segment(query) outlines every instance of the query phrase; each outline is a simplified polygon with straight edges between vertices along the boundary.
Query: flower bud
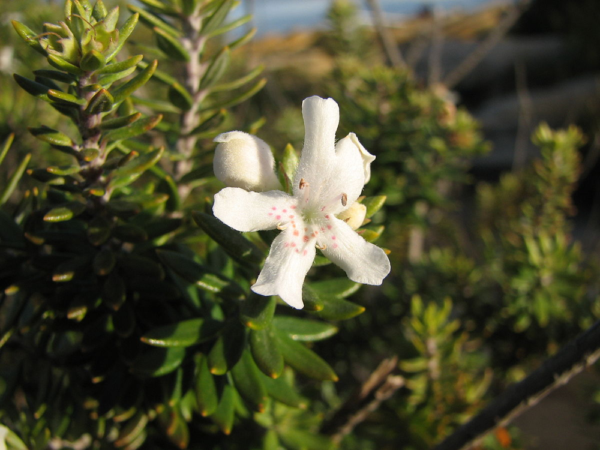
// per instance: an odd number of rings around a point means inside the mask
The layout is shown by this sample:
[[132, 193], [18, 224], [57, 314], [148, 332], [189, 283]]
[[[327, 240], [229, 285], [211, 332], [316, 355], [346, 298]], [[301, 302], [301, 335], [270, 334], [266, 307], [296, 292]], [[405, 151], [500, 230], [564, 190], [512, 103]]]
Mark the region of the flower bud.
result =
[[354, 230], [358, 229], [361, 226], [365, 219], [367, 210], [366, 206], [358, 202], [354, 202], [350, 207], [338, 214], [337, 218], [344, 221]]
[[213, 164], [214, 171], [217, 178], [229, 187], [238, 187], [246, 190], [259, 192], [273, 190], [280, 190], [281, 186], [274, 169], [275, 161], [269, 146], [262, 140], [252, 135], [239, 131], [222, 133], [213, 140], [219, 143], [216, 149]]

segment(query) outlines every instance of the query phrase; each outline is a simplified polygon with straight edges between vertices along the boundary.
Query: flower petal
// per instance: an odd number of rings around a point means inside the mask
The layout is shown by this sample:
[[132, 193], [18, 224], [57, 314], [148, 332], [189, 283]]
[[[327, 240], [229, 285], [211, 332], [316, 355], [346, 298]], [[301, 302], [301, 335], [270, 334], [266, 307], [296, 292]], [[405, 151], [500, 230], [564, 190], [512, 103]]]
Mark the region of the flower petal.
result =
[[380, 285], [391, 269], [389, 259], [382, 249], [372, 244], [367, 242], [344, 222], [335, 218], [331, 218], [325, 230], [319, 237], [318, 241], [319, 245], [327, 247], [323, 250], [324, 255], [334, 263], [343, 269], [351, 280], [363, 284]]
[[271, 191], [259, 193], [246, 191], [240, 188], [225, 188], [215, 195], [213, 210], [215, 217], [236, 230], [243, 232], [273, 229], [280, 223], [287, 223], [289, 219], [289, 213], [296, 208], [296, 199], [281, 191]]
[[265, 191], [282, 189], [274, 169], [275, 161], [270, 148], [264, 141], [255, 136], [239, 131], [232, 131], [218, 135], [213, 141], [218, 143], [215, 152], [213, 164], [215, 176], [229, 187], [239, 187], [247, 190], [258, 191]]
[[333, 99], [323, 99], [317, 96], [313, 96], [304, 100], [302, 106], [305, 129], [305, 140], [294, 183], [294, 195], [298, 195], [300, 179], [304, 179], [313, 189], [313, 195], [318, 193], [314, 189], [319, 189], [320, 185], [327, 177], [335, 161], [335, 135], [339, 122], [339, 107]]
[[359, 149], [360, 151], [363, 162], [364, 176], [364, 184], [368, 183], [370, 179], [371, 173], [370, 165], [376, 158], [375, 156], [369, 153], [366, 149], [360, 142], [354, 133], [350, 133], [348, 135]]
[[314, 260], [315, 252], [314, 240], [301, 247], [293, 244], [292, 229], [288, 228], [284, 231], [274, 240], [264, 266], [255, 284], [251, 288], [255, 293], [266, 296], [273, 295], [278, 295], [287, 303], [294, 308], [299, 309], [303, 308], [302, 293], [302, 286], [306, 275]]

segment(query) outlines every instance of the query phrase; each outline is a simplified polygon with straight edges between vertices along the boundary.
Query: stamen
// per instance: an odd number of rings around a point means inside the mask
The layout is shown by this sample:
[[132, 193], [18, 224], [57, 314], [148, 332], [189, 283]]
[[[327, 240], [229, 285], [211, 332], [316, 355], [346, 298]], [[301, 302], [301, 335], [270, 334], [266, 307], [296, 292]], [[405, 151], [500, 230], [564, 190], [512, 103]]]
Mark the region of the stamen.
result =
[[310, 183], [306, 182], [302, 177], [299, 183], [299, 189], [304, 191], [303, 194], [303, 198], [302, 196], [303, 203], [308, 203], [310, 190], [309, 189], [309, 184]]
[[287, 229], [288, 226], [281, 223], [278, 223], [277, 225], [277, 229], [282, 231], [286, 229]]
[[320, 245], [321, 244], [316, 244], [316, 248], [320, 250], [324, 250], [328, 247], [327, 246], [326, 244]]
[[343, 193], [341, 198], [341, 202], [343, 206], [346, 206], [347, 204], [347, 194], [345, 193]]

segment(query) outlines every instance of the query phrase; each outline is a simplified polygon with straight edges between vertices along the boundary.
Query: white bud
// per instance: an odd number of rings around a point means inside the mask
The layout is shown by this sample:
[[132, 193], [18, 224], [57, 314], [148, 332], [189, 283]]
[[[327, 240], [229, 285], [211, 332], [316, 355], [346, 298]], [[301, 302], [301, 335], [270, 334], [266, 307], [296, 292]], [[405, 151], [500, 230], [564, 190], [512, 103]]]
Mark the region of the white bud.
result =
[[350, 207], [338, 214], [337, 218], [344, 221], [354, 230], [358, 229], [361, 226], [365, 219], [367, 210], [366, 206], [360, 203], [354, 202]]
[[219, 143], [216, 149], [213, 164], [214, 171], [217, 178], [229, 187], [238, 187], [246, 190], [259, 192], [273, 190], [280, 190], [281, 186], [274, 169], [275, 161], [269, 146], [262, 140], [252, 135], [239, 131], [232, 131], [218, 135], [213, 141]]

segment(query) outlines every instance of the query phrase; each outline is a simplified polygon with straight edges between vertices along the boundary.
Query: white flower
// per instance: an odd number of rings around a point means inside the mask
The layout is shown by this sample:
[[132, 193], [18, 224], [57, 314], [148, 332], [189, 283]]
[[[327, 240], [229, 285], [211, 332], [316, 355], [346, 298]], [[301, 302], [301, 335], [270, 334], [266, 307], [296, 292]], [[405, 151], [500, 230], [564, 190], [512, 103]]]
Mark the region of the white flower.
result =
[[213, 166], [216, 177], [229, 187], [237, 187], [248, 190], [257, 191], [265, 191], [282, 188], [274, 170], [275, 161], [269, 146], [262, 140], [252, 135], [239, 131], [233, 131], [221, 134], [215, 138], [213, 142], [218, 142], [213, 162]]
[[305, 126], [305, 141], [294, 182], [292, 196], [278, 190], [259, 193], [228, 187], [216, 194], [213, 210], [216, 217], [234, 229], [245, 232], [279, 228], [283, 232], [274, 240], [263, 269], [252, 289], [256, 293], [267, 296], [278, 295], [291, 306], [299, 309], [303, 307], [302, 286], [304, 279], [313, 262], [317, 246], [325, 256], [343, 269], [352, 281], [379, 286], [390, 271], [390, 263], [385, 251], [361, 238], [349, 225], [335, 216], [351, 207], [359, 196], [370, 173], [370, 162], [374, 159], [351, 134], [335, 144], [335, 134], [339, 121], [339, 107], [333, 99], [324, 99], [314, 96], [304, 100], [302, 107]]

